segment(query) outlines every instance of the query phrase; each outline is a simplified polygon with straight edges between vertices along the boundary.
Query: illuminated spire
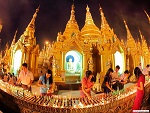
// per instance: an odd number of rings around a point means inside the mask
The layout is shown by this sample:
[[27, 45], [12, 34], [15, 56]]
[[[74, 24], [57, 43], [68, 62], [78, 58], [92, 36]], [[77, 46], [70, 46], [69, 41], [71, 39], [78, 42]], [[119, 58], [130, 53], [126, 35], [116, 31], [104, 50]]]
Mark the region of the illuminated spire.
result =
[[26, 31], [30, 31], [34, 33], [35, 31], [35, 18], [36, 20], [37, 14], [38, 12], [40, 7], [38, 7], [35, 12], [31, 20], [26, 29]]
[[86, 11], [86, 15], [85, 24], [83, 28], [81, 30], [81, 34], [84, 35], [100, 35], [100, 32], [98, 27], [94, 24], [92, 16], [90, 12], [90, 10], [87, 4]]
[[101, 39], [100, 39], [102, 43], [107, 43], [108, 41], [115, 42], [117, 41], [115, 40], [119, 40], [115, 34], [113, 30], [114, 29], [111, 29], [107, 21], [105, 16], [104, 15], [102, 8], [100, 7], [99, 11], [100, 9], [101, 20], [101, 30], [100, 28], [101, 34]]
[[145, 13], [148, 18], [149, 24], [150, 22], [150, 17], [146, 11], [144, 10]]
[[127, 25], [125, 19], [124, 22], [127, 33], [127, 45], [129, 48], [136, 49], [136, 44], [134, 39], [133, 36], [132, 36], [130, 31]]
[[139, 31], [142, 43], [142, 52], [146, 54], [146, 56], [149, 52], [148, 46], [146, 41], [140, 30]]
[[15, 45], [16, 36], [18, 31], [17, 29], [14, 35], [14, 37], [11, 44], [11, 48], [14, 44]]
[[102, 8], [100, 6], [100, 10], [99, 8], [100, 12], [101, 18], [101, 29], [111, 29], [107, 21], [106, 20], [106, 19], [103, 12]]
[[39, 7], [38, 7], [35, 12], [31, 20], [23, 34], [21, 36], [19, 40], [23, 43], [25, 44], [25, 46], [37, 45], [36, 44], [36, 38], [34, 37], [35, 27], [35, 20], [37, 16], [38, 10], [39, 12]]
[[74, 7], [75, 9], [74, 5], [74, 3], [71, 7], [71, 13], [70, 18], [67, 24], [63, 35], [70, 37], [72, 37], [70, 36], [74, 33], [78, 33], [79, 31], [79, 27], [75, 18], [75, 14]]
[[87, 4], [86, 11], [86, 17], [85, 24], [94, 24], [92, 16], [90, 12], [90, 10]]

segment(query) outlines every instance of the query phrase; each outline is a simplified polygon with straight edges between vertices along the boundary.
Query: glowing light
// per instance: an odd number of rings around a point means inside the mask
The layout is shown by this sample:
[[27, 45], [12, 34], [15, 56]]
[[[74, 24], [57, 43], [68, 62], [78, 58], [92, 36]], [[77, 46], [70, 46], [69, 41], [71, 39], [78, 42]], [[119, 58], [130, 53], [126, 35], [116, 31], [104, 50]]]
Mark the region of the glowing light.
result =
[[123, 68], [124, 64], [123, 66], [124, 58], [123, 56], [120, 52], [116, 51], [115, 55], [114, 53], [115, 57], [115, 66], [118, 65], [120, 66], [119, 74], [120, 72], [120, 74], [123, 73]]
[[46, 45], [50, 43], [48, 42], [47, 40], [45, 43]]
[[14, 73], [16, 76], [18, 69], [19, 71], [20, 65], [21, 67], [21, 62], [22, 54], [21, 50], [17, 50], [15, 54], [14, 55]]

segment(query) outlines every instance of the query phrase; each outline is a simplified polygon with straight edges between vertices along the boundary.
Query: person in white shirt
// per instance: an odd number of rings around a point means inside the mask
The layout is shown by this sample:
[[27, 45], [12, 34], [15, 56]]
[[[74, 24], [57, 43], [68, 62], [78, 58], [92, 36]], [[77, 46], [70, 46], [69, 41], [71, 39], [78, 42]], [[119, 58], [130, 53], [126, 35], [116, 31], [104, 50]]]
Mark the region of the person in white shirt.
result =
[[118, 74], [120, 67], [121, 66], [117, 65], [116, 68], [113, 73], [112, 78], [114, 80], [119, 80], [119, 72]]
[[128, 70], [125, 70], [123, 74], [121, 75], [118, 85], [119, 83], [119, 90], [123, 89], [124, 88], [124, 84], [125, 84], [130, 80], [128, 78], [130, 74]]
[[118, 74], [120, 67], [121, 66], [117, 65], [115, 70], [114, 71], [112, 75], [112, 88], [115, 90], [117, 90], [119, 80], [120, 80], [119, 76], [119, 72]]
[[17, 83], [21, 83], [21, 85], [23, 89], [31, 91], [31, 85], [34, 79], [32, 72], [28, 70], [27, 65], [27, 63], [23, 63], [22, 65], [22, 69], [19, 74], [19, 76], [17, 82]]
[[149, 75], [150, 67], [150, 65], [147, 65], [143, 70], [142, 72], [145, 76], [148, 75]]

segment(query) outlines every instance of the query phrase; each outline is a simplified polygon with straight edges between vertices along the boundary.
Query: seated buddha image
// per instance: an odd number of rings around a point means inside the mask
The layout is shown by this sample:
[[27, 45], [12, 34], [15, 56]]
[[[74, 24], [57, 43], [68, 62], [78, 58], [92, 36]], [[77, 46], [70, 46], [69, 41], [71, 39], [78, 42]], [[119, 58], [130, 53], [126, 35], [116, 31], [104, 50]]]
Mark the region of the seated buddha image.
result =
[[75, 69], [74, 64], [74, 59], [71, 57], [67, 59], [67, 71], [70, 73], [74, 73]]
[[67, 64], [67, 69], [69, 70], [73, 70], [74, 68], [74, 63], [71, 58], [70, 58]]

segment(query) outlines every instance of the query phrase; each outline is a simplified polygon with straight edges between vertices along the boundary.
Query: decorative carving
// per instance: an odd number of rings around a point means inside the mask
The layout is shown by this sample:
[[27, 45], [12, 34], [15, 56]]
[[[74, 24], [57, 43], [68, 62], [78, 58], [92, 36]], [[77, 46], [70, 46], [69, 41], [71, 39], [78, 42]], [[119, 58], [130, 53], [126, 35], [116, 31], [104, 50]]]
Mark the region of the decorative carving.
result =
[[91, 70], [93, 73], [94, 69], [94, 65], [92, 56], [91, 56], [88, 61], [88, 70]]

